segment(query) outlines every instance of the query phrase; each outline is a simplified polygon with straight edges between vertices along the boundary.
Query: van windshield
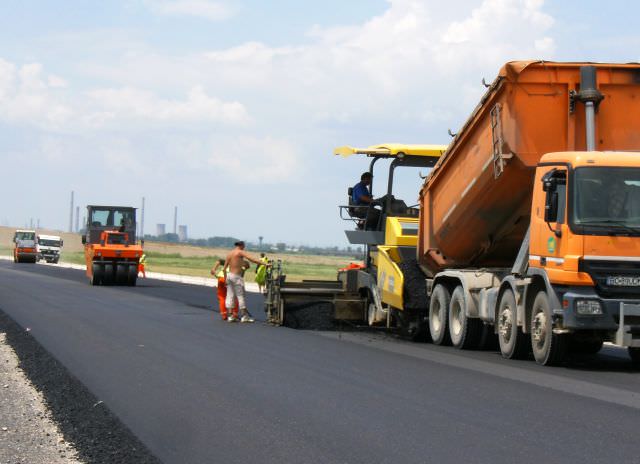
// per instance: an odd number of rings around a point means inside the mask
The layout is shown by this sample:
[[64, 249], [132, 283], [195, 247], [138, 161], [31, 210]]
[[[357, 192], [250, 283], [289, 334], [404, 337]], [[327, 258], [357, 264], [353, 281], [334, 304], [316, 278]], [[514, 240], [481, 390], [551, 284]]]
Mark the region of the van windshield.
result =
[[586, 234], [621, 234], [640, 235], [640, 168], [598, 167], [584, 167], [575, 169], [573, 185], [573, 202], [572, 225], [579, 226]]

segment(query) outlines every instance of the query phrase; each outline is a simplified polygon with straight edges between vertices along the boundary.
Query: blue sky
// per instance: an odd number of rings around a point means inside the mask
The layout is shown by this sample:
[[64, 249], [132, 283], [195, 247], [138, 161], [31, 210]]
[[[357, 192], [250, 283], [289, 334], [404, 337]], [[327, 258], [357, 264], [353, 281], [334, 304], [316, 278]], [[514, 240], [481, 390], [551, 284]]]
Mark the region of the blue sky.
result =
[[[366, 146], [383, 142], [448, 143], [447, 128], [457, 129], [471, 112], [483, 90], [479, 80], [494, 78], [503, 62], [519, 59], [542, 59], [574, 61], [640, 61], [640, 36], [635, 23], [640, 7], [634, 2], [511, 0], [453, 0], [448, 2], [409, 0], [362, 0], [313, 2], [204, 0], [35, 1], [5, 2], [0, 7], [0, 158], [5, 174], [0, 190], [4, 199], [0, 224], [20, 226], [37, 217], [44, 227], [67, 228], [69, 192], [75, 190], [77, 203], [140, 205], [141, 197], [146, 196], [145, 232], [154, 232], [156, 223], [172, 223], [173, 205], [180, 207], [179, 224], [188, 224], [191, 236], [231, 235], [254, 241], [261, 234], [266, 240], [315, 245], [346, 245], [336, 207], [345, 201], [346, 190], [366, 167], [366, 160], [332, 158], [331, 149], [340, 145]], [[399, 190], [409, 204], [415, 202], [420, 183], [416, 172], [402, 174]]]

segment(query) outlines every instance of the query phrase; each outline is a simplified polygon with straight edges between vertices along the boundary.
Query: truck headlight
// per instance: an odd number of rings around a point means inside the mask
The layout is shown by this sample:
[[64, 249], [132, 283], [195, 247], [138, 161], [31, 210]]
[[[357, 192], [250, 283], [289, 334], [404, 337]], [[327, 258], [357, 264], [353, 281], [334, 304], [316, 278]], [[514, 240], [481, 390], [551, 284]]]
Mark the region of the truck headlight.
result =
[[578, 314], [583, 315], [601, 315], [603, 314], [601, 302], [597, 300], [586, 299], [576, 300], [576, 310]]

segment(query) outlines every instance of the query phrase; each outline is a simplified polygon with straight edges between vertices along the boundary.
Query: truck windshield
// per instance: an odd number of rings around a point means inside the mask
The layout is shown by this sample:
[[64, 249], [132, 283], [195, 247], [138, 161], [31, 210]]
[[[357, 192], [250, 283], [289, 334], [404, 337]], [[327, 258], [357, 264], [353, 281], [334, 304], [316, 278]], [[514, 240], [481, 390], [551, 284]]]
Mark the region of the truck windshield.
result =
[[134, 223], [134, 212], [131, 210], [105, 209], [93, 209], [91, 213], [91, 226], [109, 226], [118, 227], [122, 226], [129, 227]]
[[640, 235], [640, 168], [594, 167], [584, 167], [575, 169], [573, 188], [573, 208], [572, 221], [574, 226], [579, 226], [584, 233], [591, 234], [601, 234], [614, 233]]
[[35, 232], [16, 232], [15, 236], [15, 240], [35, 240]]
[[60, 247], [60, 241], [58, 240], [49, 239], [45, 239], [39, 238], [38, 243], [42, 246], [56, 247]]

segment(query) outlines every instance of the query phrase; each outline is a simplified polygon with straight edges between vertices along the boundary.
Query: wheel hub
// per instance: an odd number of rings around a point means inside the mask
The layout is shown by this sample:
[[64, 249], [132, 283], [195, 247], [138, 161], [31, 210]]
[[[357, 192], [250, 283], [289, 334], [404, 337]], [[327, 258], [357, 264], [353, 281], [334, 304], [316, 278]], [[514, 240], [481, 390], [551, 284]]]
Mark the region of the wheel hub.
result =
[[546, 317], [544, 312], [538, 312], [535, 316], [533, 320], [532, 335], [534, 341], [539, 345], [543, 343], [546, 338]]
[[501, 312], [499, 320], [499, 333], [502, 338], [507, 342], [510, 340], [512, 331], [513, 321], [513, 314], [510, 308], [507, 307]]

